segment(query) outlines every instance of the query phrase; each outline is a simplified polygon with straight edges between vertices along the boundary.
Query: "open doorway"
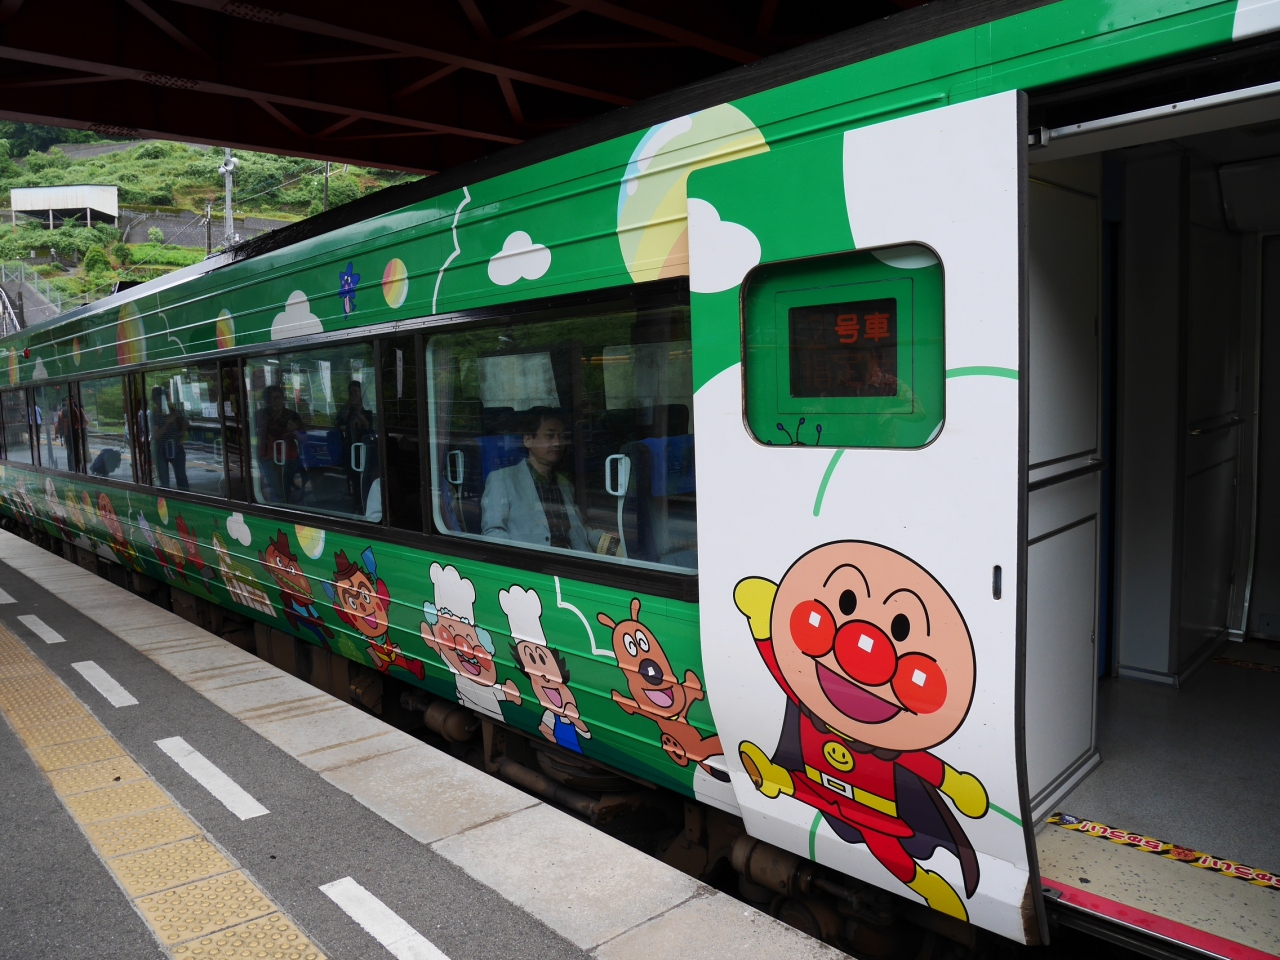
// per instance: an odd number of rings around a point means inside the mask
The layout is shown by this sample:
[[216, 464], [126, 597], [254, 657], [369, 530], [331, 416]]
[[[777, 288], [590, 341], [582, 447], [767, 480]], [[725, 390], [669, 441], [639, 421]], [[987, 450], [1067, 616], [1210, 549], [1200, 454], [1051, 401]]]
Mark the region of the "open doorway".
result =
[[[1117, 901], [1267, 952], [1280, 951], [1280, 912], [1270, 891], [1215, 870], [1188, 870], [1168, 846], [1157, 858], [1094, 839], [1104, 826], [1266, 871], [1280, 868], [1280, 738], [1275, 737], [1274, 704], [1280, 702], [1280, 119], [1280, 104], [1261, 100], [1215, 127], [1211, 111], [1105, 134], [1070, 146], [1032, 151], [1027, 190], [1029, 295], [1026, 733], [1027, 771], [1043, 874]], [[1094, 826], [1068, 831], [1044, 822], [1058, 811]]]

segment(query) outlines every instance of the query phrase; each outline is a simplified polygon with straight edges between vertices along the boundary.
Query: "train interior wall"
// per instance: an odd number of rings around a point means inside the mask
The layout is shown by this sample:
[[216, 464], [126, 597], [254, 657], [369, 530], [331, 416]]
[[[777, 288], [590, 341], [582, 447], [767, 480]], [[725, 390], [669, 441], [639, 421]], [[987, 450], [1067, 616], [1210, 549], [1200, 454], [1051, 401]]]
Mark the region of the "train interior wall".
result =
[[1027, 568], [1026, 750], [1030, 793], [1037, 822], [1058, 810], [1265, 869], [1280, 869], [1280, 744], [1271, 706], [1280, 700], [1280, 121], [1271, 120], [1034, 163], [1028, 186], [1029, 408]]

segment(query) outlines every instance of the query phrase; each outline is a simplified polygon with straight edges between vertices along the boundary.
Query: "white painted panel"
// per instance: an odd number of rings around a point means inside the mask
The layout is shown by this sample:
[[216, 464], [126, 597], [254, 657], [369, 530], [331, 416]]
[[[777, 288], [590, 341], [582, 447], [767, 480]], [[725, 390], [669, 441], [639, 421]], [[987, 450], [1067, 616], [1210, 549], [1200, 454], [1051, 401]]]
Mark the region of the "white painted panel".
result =
[[1092, 749], [1095, 676], [1095, 564], [1097, 523], [1096, 519], [1028, 547], [1026, 746], [1029, 790], [1033, 799]]
[[1075, 521], [1097, 513], [1100, 474], [1095, 472], [1072, 480], [1064, 481], [1029, 493], [1028, 539], [1033, 540]]
[[1033, 180], [1029, 186], [1029, 224], [1030, 370], [1029, 374], [1030, 408], [1029, 463], [1033, 465], [1097, 449], [1098, 353], [1098, 248], [1099, 230], [1097, 200], [1078, 192]]
[[[1018, 381], [1010, 376], [970, 375], [946, 381], [946, 423], [935, 441], [920, 450], [765, 447], [751, 440], [743, 425], [741, 366], [737, 364], [711, 379], [694, 397], [699, 433], [697, 468], [701, 487], [727, 492], [699, 502], [700, 601], [707, 689], [739, 806], [752, 835], [913, 899], [919, 899], [860, 843], [843, 840], [815, 807], [789, 795], [768, 796], [753, 785], [738, 753], [744, 742], [756, 745], [767, 756], [776, 756], [789, 697], [774, 679], [734, 598], [735, 585], [748, 576], [780, 582], [799, 558], [832, 541], [867, 541], [886, 550], [868, 571], [879, 592], [897, 574], [944, 589], [969, 634], [976, 668], [966, 716], [931, 742], [895, 748], [932, 756], [980, 781], [992, 806], [981, 817], [968, 817], [945, 798], [975, 852], [982, 874], [972, 897], [960, 896], [972, 922], [1019, 941], [1025, 937], [1022, 909], [1029, 881], [1026, 837], [1020, 823], [1015, 728], [1018, 526]], [[938, 252], [945, 274], [946, 367], [1019, 368], [1020, 160], [1018, 94], [1011, 92], [846, 132], [843, 147], [845, 198], [853, 237], [859, 249], [917, 241]], [[963, 892], [960, 861], [940, 848], [922, 866]], [[992, 598], [992, 570], [998, 564], [1005, 570], [1002, 599]], [[888, 743], [884, 729], [865, 731], [862, 741]], [[736, 695], [717, 699], [714, 690], [733, 690]], [[959, 674], [950, 681], [963, 690], [968, 684]], [[820, 485], [829, 495], [816, 503]]]

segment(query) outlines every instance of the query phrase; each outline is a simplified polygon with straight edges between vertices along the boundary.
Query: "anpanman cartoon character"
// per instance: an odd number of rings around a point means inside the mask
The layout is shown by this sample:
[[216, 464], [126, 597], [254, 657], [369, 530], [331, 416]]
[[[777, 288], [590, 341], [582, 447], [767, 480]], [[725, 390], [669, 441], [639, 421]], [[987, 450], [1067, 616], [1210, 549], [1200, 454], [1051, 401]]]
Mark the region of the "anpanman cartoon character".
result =
[[967, 920], [964, 902], [942, 876], [919, 865], [941, 845], [960, 860], [967, 898], [976, 890], [980, 873], [973, 848], [939, 791], [966, 817], [982, 818], [989, 808], [986, 790], [974, 775], [958, 771], [929, 751], [951, 737], [963, 722], [973, 697], [975, 674], [974, 646], [961, 612], [943, 586], [911, 559], [887, 547], [863, 541], [839, 541], [816, 547], [794, 563], [778, 584], [752, 576], [737, 583], [734, 593], [735, 604], [746, 617], [761, 656], [789, 701], [778, 745], [771, 757], [749, 740], [739, 744], [740, 761], [758, 790], [766, 797], [791, 796], [817, 809], [836, 834], [849, 843], [864, 843], [879, 862], [936, 910]]

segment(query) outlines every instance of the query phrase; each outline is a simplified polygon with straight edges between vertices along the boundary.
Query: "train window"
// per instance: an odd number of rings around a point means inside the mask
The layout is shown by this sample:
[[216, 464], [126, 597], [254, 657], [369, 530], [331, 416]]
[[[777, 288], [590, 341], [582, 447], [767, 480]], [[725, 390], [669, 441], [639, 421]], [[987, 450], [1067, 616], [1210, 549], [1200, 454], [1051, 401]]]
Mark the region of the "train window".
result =
[[374, 354], [372, 345], [364, 343], [252, 358], [244, 363], [251, 435], [253, 496], [256, 502], [381, 522], [382, 510]]
[[444, 533], [520, 543], [543, 549], [598, 555], [607, 560], [692, 572], [697, 566], [689, 308], [681, 302], [649, 306], [629, 303], [543, 322], [532, 321], [433, 336], [427, 344], [429, 419], [434, 522]]
[[2, 412], [4, 428], [4, 451], [6, 459], [15, 462], [32, 463], [31, 431], [28, 416], [26, 390], [11, 390], [0, 394], [0, 412]]
[[932, 251], [918, 244], [761, 267], [749, 278], [744, 304], [746, 422], [754, 436], [764, 444], [891, 447], [921, 447], [941, 429], [944, 413], [943, 298], [942, 266]]
[[68, 383], [39, 385], [33, 388], [33, 413], [38, 435], [37, 449], [40, 463], [47, 468], [74, 472], [83, 470], [82, 433], [85, 415]]
[[386, 455], [386, 501], [389, 511], [389, 522], [394, 527], [421, 532], [423, 528], [419, 416], [418, 365], [414, 337], [385, 340], [381, 346], [382, 394], [384, 417], [384, 440]]
[[219, 376], [216, 362], [196, 365], [150, 370], [145, 373], [143, 395], [146, 408], [137, 410], [140, 433], [147, 438], [150, 456], [150, 482], [156, 486], [225, 497], [227, 493], [223, 463], [223, 441], [219, 405]]
[[122, 377], [112, 377], [103, 379], [80, 382], [80, 396], [84, 415], [88, 472], [94, 476], [133, 481], [131, 437], [125, 403], [125, 393]]

